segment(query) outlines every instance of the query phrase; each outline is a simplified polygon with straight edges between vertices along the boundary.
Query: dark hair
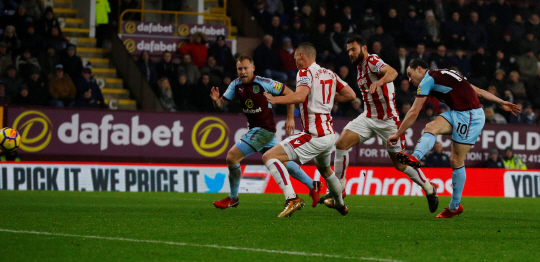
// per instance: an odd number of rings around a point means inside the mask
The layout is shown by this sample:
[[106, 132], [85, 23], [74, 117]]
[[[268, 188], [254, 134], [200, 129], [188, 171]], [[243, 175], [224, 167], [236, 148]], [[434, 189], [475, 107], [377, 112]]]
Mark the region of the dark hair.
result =
[[354, 35], [352, 36], [347, 40], [347, 44], [351, 44], [355, 42], [359, 44], [361, 46], [367, 45], [366, 44], [366, 43], [364, 39], [359, 35]]
[[253, 58], [250, 56], [245, 54], [241, 54], [236, 60], [237, 62], [241, 62], [245, 60], [248, 60], [252, 65], [253, 63]]
[[413, 59], [415, 60], [411, 60], [408, 66], [409, 67], [414, 70], [415, 70], [419, 67], [424, 68], [422, 69], [427, 69], [429, 68], [428, 64], [424, 61], [420, 59]]

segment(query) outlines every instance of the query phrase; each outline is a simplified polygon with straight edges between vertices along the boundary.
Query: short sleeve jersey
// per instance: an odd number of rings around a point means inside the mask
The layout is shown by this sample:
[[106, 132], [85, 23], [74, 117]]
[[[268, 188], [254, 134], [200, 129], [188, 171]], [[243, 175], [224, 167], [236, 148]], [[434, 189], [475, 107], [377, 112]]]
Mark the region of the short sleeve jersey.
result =
[[428, 70], [418, 87], [417, 96], [426, 96], [430, 93], [443, 102], [452, 110], [459, 111], [466, 111], [474, 109], [481, 108], [481, 104], [475, 91], [466, 78], [457, 71], [445, 69], [440, 69], [438, 70]]
[[223, 98], [230, 101], [234, 99], [234, 97], [238, 97], [243, 113], [247, 116], [249, 128], [259, 127], [274, 133], [276, 132], [275, 122], [273, 117], [272, 108], [263, 94], [265, 92], [276, 96], [282, 94], [284, 90], [283, 84], [268, 78], [254, 76], [254, 80], [247, 84], [243, 84], [238, 78], [232, 81], [223, 95]]
[[314, 62], [312, 65], [299, 71], [297, 75], [297, 87], [305, 86], [311, 89], [304, 102], [299, 105], [302, 126], [305, 132], [310, 134], [315, 137], [321, 137], [335, 133], [333, 126], [333, 120], [330, 113], [334, 103], [335, 93], [340, 91], [349, 84], [344, 81], [332, 71], [321, 67]]

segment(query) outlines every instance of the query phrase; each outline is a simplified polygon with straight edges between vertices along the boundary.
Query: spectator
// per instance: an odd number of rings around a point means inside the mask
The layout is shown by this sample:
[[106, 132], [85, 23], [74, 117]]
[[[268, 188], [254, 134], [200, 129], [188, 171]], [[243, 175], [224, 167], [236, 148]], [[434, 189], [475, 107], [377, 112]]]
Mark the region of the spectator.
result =
[[485, 168], [505, 168], [504, 162], [503, 161], [499, 155], [499, 152], [497, 148], [491, 148], [489, 152], [489, 157], [487, 161], [485, 162], [484, 167]]
[[525, 54], [521, 56], [516, 59], [516, 63], [520, 73], [523, 77], [529, 79], [535, 76], [539, 70], [538, 65], [538, 61], [534, 55], [533, 51], [531, 49], [527, 49]]
[[292, 45], [291, 40], [289, 37], [285, 37], [282, 41], [282, 47], [279, 51], [279, 54], [282, 67], [281, 68], [287, 75], [288, 76], [288, 80], [295, 80], [298, 71], [296, 65], [296, 61], [294, 57], [295, 51], [296, 50]]
[[308, 5], [302, 6], [302, 10], [300, 14], [302, 25], [301, 27], [307, 32], [311, 32], [315, 27], [316, 23], [316, 18], [314, 14], [312, 14], [312, 8]]
[[273, 37], [274, 40], [272, 48], [276, 50], [280, 49], [280, 44], [282, 40], [285, 36], [285, 33], [280, 23], [280, 19], [279, 16], [273, 16], [269, 28], [266, 28], [266, 32]]
[[57, 26], [53, 26], [51, 30], [51, 34], [47, 40], [48, 44], [53, 46], [58, 54], [60, 52], [63, 50], [68, 46], [68, 42], [67, 40], [62, 34], [59, 27]]
[[411, 108], [411, 104], [407, 102], [403, 102], [405, 103], [402, 103], [401, 109], [399, 113], [400, 115], [400, 121], [404, 121], [403, 120], [410, 109]]
[[500, 47], [497, 48], [502, 49], [503, 53], [508, 56], [512, 59], [516, 57], [517, 56], [521, 55], [519, 52], [519, 42], [515, 39], [512, 36], [511, 32], [508, 30], [506, 30], [503, 35], [503, 40]]
[[530, 33], [530, 32], [526, 34], [525, 38], [522, 39], [520, 43], [520, 52], [523, 54], [527, 53], [529, 49], [530, 50], [533, 52], [533, 56], [539, 51], [540, 43], [536, 38], [533, 33]]
[[[196, 84], [199, 79], [201, 75], [200, 71], [199, 70], [192, 61], [191, 57], [192, 56], [188, 54], [184, 54], [183, 57], [182, 62], [178, 67], [177, 73], [181, 74], [182, 73], [186, 75], [188, 84]], [[166, 76], [170, 79], [174, 79], [176, 77], [173, 75]]]
[[53, 71], [56, 65], [59, 64], [60, 59], [58, 55], [56, 53], [54, 46], [50, 45], [48, 45], [46, 49], [46, 52], [42, 52], [39, 57], [38, 61], [41, 67], [42, 78], [43, 78], [47, 79], [52, 72], [53, 74]]
[[44, 40], [40, 35], [35, 32], [35, 29], [33, 24], [28, 24], [27, 28], [26, 29], [26, 34], [21, 38], [22, 42], [26, 48], [30, 49], [31, 52], [34, 56], [38, 54], [41, 50], [43, 46]]
[[225, 42], [225, 36], [219, 35], [216, 39], [215, 43], [212, 44], [209, 49], [208, 56], [214, 56], [217, 65], [223, 67], [226, 73], [234, 73], [235, 69], [235, 65], [234, 60], [231, 49]]
[[529, 80], [529, 84], [527, 86], [527, 92], [529, 99], [530, 102], [532, 102], [533, 108], [540, 109], [540, 69], [537, 73], [537, 75]]
[[34, 67], [38, 67], [36, 68], [41, 69], [37, 58], [33, 57], [32, 58], [31, 52], [29, 49], [25, 49], [22, 53], [22, 55], [17, 56], [16, 60], [16, 64], [15, 64], [18, 71], [23, 79], [26, 79], [33, 73], [32, 68]]
[[508, 86], [508, 90], [511, 91], [513, 96], [515, 100], [513, 101], [523, 103], [528, 100], [527, 99], [527, 94], [523, 82], [520, 81], [519, 77], [519, 73], [516, 71], [512, 71], [510, 74]]
[[465, 54], [462, 49], [458, 49], [453, 57], [450, 58], [450, 61], [451, 65], [456, 66], [459, 70], [460, 73], [466, 77], [470, 77], [471, 75], [471, 65], [470, 61]]
[[70, 44], [66, 49], [66, 51], [63, 56], [62, 55], [60, 59], [62, 66], [63, 64], [63, 72], [68, 75], [69, 75], [71, 79], [75, 79], [79, 77], [80, 77], [81, 73], [82, 73], [83, 67], [81, 58], [77, 55], [76, 54], [76, 48], [74, 45]]
[[301, 27], [301, 20], [299, 17], [295, 17], [293, 21], [293, 27], [291, 30], [290, 35], [291, 41], [293, 46], [296, 47], [300, 44], [307, 41], [308, 40], [308, 36], [305, 32]]
[[197, 33], [192, 34], [190, 39], [190, 43], [183, 45], [179, 47], [179, 52], [182, 54], [190, 54], [194, 64], [198, 68], [202, 68], [206, 63], [206, 58], [208, 54], [208, 49], [206, 45], [207, 40], [207, 36], [200, 32], [195, 32]]
[[8, 25], [5, 29], [4, 35], [2, 41], [4, 41], [7, 45], [8, 52], [12, 53], [12, 55], [17, 54], [21, 46], [21, 43], [16, 33], [15, 27], [11, 25]]
[[523, 109], [523, 105], [521, 102], [517, 102], [516, 104], [521, 112], [522, 113], [517, 113], [516, 115], [510, 114], [508, 117], [508, 122], [511, 124], [526, 124], [527, 121], [525, 113]]
[[510, 22], [510, 16], [511, 12], [508, 11], [512, 9], [508, 3], [505, 3], [505, 0], [497, 0], [497, 1], [490, 4], [490, 13], [494, 13], [499, 19], [501, 23], [501, 24], [506, 25]]
[[272, 47], [273, 37], [269, 35], [264, 36], [262, 44], [257, 47], [254, 51], [254, 57], [256, 74], [282, 82], [287, 80], [287, 75], [279, 71], [278, 70], [280, 66], [279, 53], [271, 48]]
[[513, 21], [508, 25], [508, 30], [512, 33], [512, 37], [516, 39], [520, 39], [524, 37], [526, 32], [524, 21], [522, 19], [521, 15], [517, 14], [514, 17]]
[[331, 116], [334, 117], [342, 117], [343, 115], [343, 110], [342, 112], [340, 105], [339, 107], [339, 103], [335, 102], [332, 108], [331, 112]]
[[345, 51], [346, 51], [346, 44], [347, 36], [346, 34], [342, 32], [342, 28], [341, 23], [337, 22], [333, 24], [334, 31], [330, 34], [330, 38], [332, 45], [332, 49], [335, 54], [340, 54]]
[[375, 30], [375, 34], [370, 38], [370, 42], [373, 43], [377, 41], [382, 44], [381, 45], [383, 52], [393, 57], [395, 57], [395, 45], [394, 40], [391, 35], [384, 33], [384, 30], [382, 26], [378, 26]]
[[460, 14], [457, 12], [453, 12], [450, 20], [446, 22], [444, 28], [446, 45], [450, 48], [453, 49], [459, 48], [463, 48], [465, 40], [465, 25], [460, 19]]
[[503, 25], [499, 22], [496, 15], [495, 14], [491, 14], [488, 20], [485, 25], [485, 28], [488, 35], [489, 42], [488, 46], [490, 47], [494, 47], [501, 46], [504, 33], [505, 29]]
[[48, 86], [46, 84], [45, 80], [44, 80], [40, 71], [37, 67], [33, 67], [32, 72], [29, 78], [25, 81], [28, 88], [28, 95], [29, 105], [42, 106], [48, 106], [50, 103], [50, 98]]
[[417, 44], [416, 53], [411, 54], [411, 60], [417, 59], [421, 59], [422, 60], [428, 64], [430, 63], [430, 57], [429, 55], [425, 53], [425, 44], [421, 43], [419, 43]]
[[450, 7], [453, 13], [454, 13], [458, 12], [461, 17], [465, 17], [470, 14], [469, 11], [469, 9], [466, 3], [465, 4], [465, 0], [457, 0]]
[[147, 51], [143, 51], [140, 55], [138, 60], [137, 62], [139, 69], [142, 73], [142, 74], [148, 83], [153, 84], [157, 81], [157, 71], [156, 66], [150, 59], [149, 52]]
[[192, 96], [193, 90], [193, 85], [188, 83], [187, 81], [187, 77], [184, 73], [180, 73], [178, 79], [178, 83], [175, 88], [173, 85], [172, 88], [174, 98], [174, 102], [178, 110], [186, 110], [193, 111], [196, 109], [192, 108], [189, 108], [188, 105], [188, 101]]
[[532, 105], [529, 103], [527, 103], [524, 108], [525, 108], [524, 112], [525, 120], [525, 124], [532, 125], [536, 125], [538, 121], [536, 116], [532, 109]]
[[20, 78], [17, 71], [15, 65], [11, 65], [7, 67], [6, 72], [7, 72], [6, 77], [2, 79], [3, 84], [4, 83], [6, 91], [6, 96], [9, 102], [10, 101], [11, 101], [18, 96], [19, 92], [23, 89], [27, 88], [24, 83], [23, 79]]
[[405, 47], [401, 46], [398, 50], [398, 57], [395, 61], [395, 64], [391, 67], [395, 68], [398, 73], [398, 77], [397, 80], [408, 78], [406, 70], [411, 59], [409, 55], [407, 54], [407, 50]]
[[416, 93], [415, 91], [410, 89], [411, 83], [407, 80], [409, 79], [404, 79], [402, 80], [401, 80], [399, 88], [396, 91], [395, 97], [396, 103], [398, 108], [401, 108], [402, 105], [406, 103], [411, 104], [413, 103], [416, 97]]
[[506, 74], [504, 70], [502, 69], [497, 69], [494, 74], [495, 77], [494, 78], [490, 83], [490, 85], [492, 85], [496, 87], [498, 95], [499, 94], [504, 94], [507, 88], [506, 85], [504, 78]]
[[488, 19], [488, 16], [489, 12], [488, 7], [485, 2], [484, 0], [476, 0], [478, 1], [470, 2], [468, 8], [468, 13], [473, 12], [477, 12], [479, 16], [479, 20], [482, 21], [484, 21]]
[[312, 34], [310, 38], [310, 41], [314, 46], [317, 52], [317, 56], [316, 60], [320, 63], [332, 63], [335, 56], [331, 53], [332, 49], [332, 44], [329, 35], [326, 31], [326, 24], [320, 23], [317, 28], [317, 31]]
[[[58, 20], [55, 16], [55, 15], [51, 6], [49, 6], [45, 8], [44, 16], [40, 19], [39, 25], [41, 25], [41, 30], [42, 34], [46, 37], [50, 37], [52, 34], [52, 28], [55, 27], [60, 28], [60, 25]], [[60, 34], [61, 36], [61, 32], [60, 30]]]
[[284, 13], [284, 7], [282, 2], [280, 1], [282, 0], [266, 0], [266, 4], [265, 8], [271, 13], [275, 13], [282, 14]]
[[437, 142], [435, 142], [434, 146], [432, 151], [423, 158], [421, 162], [422, 166], [429, 167], [450, 167], [450, 160], [449, 156], [444, 153], [443, 152], [443, 148], [441, 143]]
[[174, 99], [172, 90], [168, 78], [164, 77], [158, 80], [158, 86], [160, 91], [159, 95], [160, 97], [160, 101], [166, 110], [172, 112], [177, 111], [177, 108]]
[[430, 65], [431, 69], [448, 69], [451, 65], [451, 60], [447, 57], [446, 48], [444, 45], [439, 45], [436, 53], [432, 58]]
[[505, 150], [505, 157], [503, 158], [505, 167], [507, 169], [512, 169], [527, 170], [527, 166], [523, 163], [522, 159], [517, 156], [515, 156], [513, 152], [513, 148], [509, 146]]
[[303, 7], [304, 1], [283, 1], [284, 9], [286, 13], [287, 13], [289, 17], [294, 17], [300, 15], [301, 9]]
[[433, 3], [433, 11], [436, 17], [436, 19], [442, 22], [445, 22], [447, 18], [447, 14], [449, 10], [449, 6], [448, 6], [446, 1], [440, 0], [434, 0]]
[[[273, 14], [267, 11], [265, 7], [266, 1], [262, 0], [257, 0], [255, 3], [255, 9], [253, 13], [253, 15], [255, 18], [259, 23], [262, 28], [266, 30], [269, 27]], [[172, 9], [175, 10], [177, 9]]]
[[[480, 101], [484, 108], [491, 108], [494, 110], [498, 110], [498, 103], [488, 100], [484, 98], [480, 98]], [[497, 97], [501, 98], [500, 94], [498, 93], [496, 88], [494, 85], [490, 85], [489, 87], [488, 85], [487, 91]], [[506, 123], [506, 118], [505, 121]]]
[[421, 112], [417, 120], [430, 122], [433, 121], [436, 117], [437, 116], [436, 113], [434, 111], [434, 107], [432, 103], [425, 103], [424, 110], [425, 111]]
[[540, 19], [538, 14], [532, 14], [529, 18], [525, 26], [526, 26], [526, 28], [527, 32], [532, 33], [537, 39], [540, 38]]
[[509, 59], [506, 58], [505, 53], [501, 50], [497, 50], [496, 52], [496, 56], [494, 62], [495, 71], [496, 70], [501, 70], [504, 72], [508, 71], [511, 69], [511, 65], [510, 64]]
[[359, 98], [357, 98], [351, 102], [351, 106], [352, 105], [350, 109], [346, 111], [344, 115], [345, 117], [354, 118], [358, 117], [363, 111], [361, 107], [362, 102], [361, 101]]
[[494, 71], [494, 67], [488, 54], [486, 54], [484, 47], [479, 47], [476, 53], [471, 58], [471, 67], [472, 71], [471, 73], [472, 77], [479, 79], [482, 84], [479, 86], [485, 86], [488, 80], [491, 76]]
[[350, 7], [346, 5], [343, 9], [343, 12], [338, 21], [339, 21], [342, 26], [342, 29], [344, 33], [350, 34], [358, 32], [357, 26], [358, 24], [358, 20], [352, 15], [352, 11]]
[[177, 78], [178, 71], [177, 70], [178, 65], [172, 61], [172, 56], [171, 52], [167, 51], [164, 51], [162, 55], [162, 60], [158, 63], [156, 67], [157, 73], [157, 79], [164, 77], [168, 78], [171, 83], [172, 81], [170, 80], [173, 80]]
[[408, 15], [403, 21], [403, 25], [402, 25], [404, 33], [404, 39], [408, 42], [409, 46], [413, 46], [424, 40], [426, 36], [426, 33], [423, 21], [420, 17], [417, 16], [416, 10], [412, 5], [409, 9]]
[[390, 8], [388, 12], [388, 17], [382, 20], [382, 24], [384, 31], [391, 35], [398, 43], [402, 38], [403, 30], [402, 21], [400, 17], [399, 17], [395, 8]]
[[50, 105], [57, 107], [69, 107], [73, 105], [74, 100], [76, 96], [76, 89], [73, 82], [69, 76], [70, 75], [64, 74], [64, 68], [62, 64], [55, 65], [55, 75], [52, 75], [49, 81], [49, 90], [52, 100]]
[[439, 23], [436, 19], [434, 14], [432, 10], [427, 10], [426, 13], [426, 18], [424, 24], [426, 32], [426, 41], [428, 45], [433, 47], [439, 44], [441, 40], [440, 24]]
[[214, 109], [212, 100], [209, 95], [212, 87], [210, 84], [210, 76], [207, 74], [202, 74], [201, 78], [198, 83], [196, 87], [194, 87], [194, 93], [192, 97], [192, 101], [196, 111], [201, 112], [213, 112]]
[[80, 75], [74, 82], [76, 89], [76, 95], [74, 105], [74, 107], [95, 108], [106, 107], [102, 93], [100, 88], [97, 84], [93, 78], [92, 73], [92, 67], [88, 65], [83, 68], [82, 74], [82, 78]]
[[479, 22], [478, 13], [474, 12], [471, 12], [470, 17], [470, 22], [466, 25], [465, 32], [466, 40], [468, 41], [470, 50], [475, 50], [480, 47], [486, 47], [489, 39], [486, 31], [483, 25]]
[[341, 79], [348, 83], [351, 88], [357, 93], [357, 97], [360, 97], [360, 92], [357, 84], [357, 80], [355, 74], [352, 74], [347, 66], [341, 66], [338, 73]]
[[25, 6], [21, 4], [22, 5], [19, 5], [17, 9], [17, 13], [10, 18], [10, 23], [15, 26], [15, 31], [19, 33], [21, 37], [23, 36], [26, 28], [26, 24], [28, 23], [32, 23], [32, 18], [27, 15], [26, 12]]
[[499, 113], [495, 113], [493, 108], [491, 107], [485, 107], [484, 110], [485, 117], [485, 121], [489, 123], [502, 124], [507, 124], [507, 122], [505, 118], [501, 115]]
[[31, 17], [34, 22], [38, 22], [42, 16], [44, 12], [44, 5], [42, 1], [40, 0], [23, 0], [23, 5], [25, 6], [26, 10], [26, 14], [30, 17]]
[[316, 16], [316, 24], [325, 23], [327, 26], [328, 27], [332, 26], [332, 20], [328, 15], [326, 8], [322, 7], [319, 7], [319, 11]]
[[364, 10], [364, 14], [361, 15], [359, 23], [360, 25], [360, 32], [361, 36], [365, 39], [370, 39], [372, 35], [374, 35], [376, 29], [381, 23], [381, 19], [379, 15], [379, 14], [373, 12], [373, 8], [371, 6], [367, 6]]
[[447, 105], [445, 104], [440, 104], [439, 109], [439, 115], [447, 111], [448, 109]]
[[0, 43], [0, 76], [3, 76], [8, 66], [9, 66], [13, 63], [12, 61], [11, 54], [8, 53], [7, 48], [7, 44], [3, 41], [1, 42]]
[[213, 86], [217, 86], [221, 84], [223, 76], [224, 76], [224, 71], [223, 67], [216, 65], [216, 61], [214, 57], [210, 56], [208, 56], [206, 65], [202, 68], [201, 67], [200, 73], [202, 74], [207, 73], [210, 77], [210, 84]]

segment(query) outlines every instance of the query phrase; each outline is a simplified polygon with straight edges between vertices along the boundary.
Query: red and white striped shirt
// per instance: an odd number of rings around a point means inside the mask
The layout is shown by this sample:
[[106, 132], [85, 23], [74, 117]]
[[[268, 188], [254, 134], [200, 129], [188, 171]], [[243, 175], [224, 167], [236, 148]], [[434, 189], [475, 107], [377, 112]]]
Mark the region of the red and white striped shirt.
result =
[[297, 87], [302, 86], [306, 86], [310, 88], [310, 92], [303, 103], [299, 105], [302, 126], [305, 132], [315, 137], [321, 137], [335, 133], [333, 125], [333, 121], [330, 113], [334, 103], [335, 93], [340, 91], [349, 84], [339, 78], [333, 71], [320, 67], [318, 64], [314, 63], [307, 68], [300, 70], [297, 75]]
[[371, 84], [377, 81], [385, 75], [378, 74], [382, 68], [388, 65], [376, 55], [372, 54], [367, 57], [367, 58], [358, 68], [357, 82], [363, 97], [364, 103], [364, 111], [363, 113], [366, 117], [371, 118], [385, 120], [391, 118], [400, 118], [396, 108], [395, 99], [395, 89], [392, 82], [386, 83], [378, 89], [376, 93], [372, 94], [369, 91]]

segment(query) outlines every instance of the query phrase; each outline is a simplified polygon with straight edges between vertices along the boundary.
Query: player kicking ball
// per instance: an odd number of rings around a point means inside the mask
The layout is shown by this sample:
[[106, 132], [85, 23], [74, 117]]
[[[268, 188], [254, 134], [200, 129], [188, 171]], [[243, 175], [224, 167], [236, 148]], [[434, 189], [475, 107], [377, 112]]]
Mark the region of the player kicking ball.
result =
[[388, 146], [398, 143], [400, 137], [415, 121], [427, 97], [430, 93], [446, 104], [450, 109], [440, 115], [434, 120], [426, 125], [424, 133], [418, 142], [412, 155], [397, 153], [398, 160], [402, 163], [415, 168], [420, 166], [419, 160], [435, 145], [437, 135], [452, 135], [452, 146], [450, 159], [452, 170], [452, 198], [448, 207], [435, 217], [440, 218], [450, 218], [463, 212], [463, 207], [460, 202], [466, 178], [466, 172], [464, 163], [466, 155], [475, 143], [485, 123], [484, 112], [479, 101], [479, 97], [498, 103], [501, 108], [514, 114], [521, 111], [517, 105], [503, 100], [484, 90], [480, 89], [469, 83], [465, 77], [458, 72], [446, 69], [430, 70], [428, 66], [424, 61], [417, 59], [411, 61], [407, 69], [407, 74], [411, 83], [418, 87], [417, 96], [412, 107], [405, 117], [401, 126], [397, 132], [387, 139]]
[[[362, 114], [347, 124], [336, 143], [336, 152], [334, 162], [334, 171], [344, 187], [345, 183], [346, 170], [349, 163], [348, 150], [355, 145], [363, 143], [374, 136], [378, 136], [386, 141], [388, 137], [395, 133], [401, 125], [395, 102], [395, 90], [392, 82], [398, 75], [395, 69], [388, 65], [376, 55], [368, 53], [364, 40], [356, 34], [347, 40], [347, 50], [353, 64], [357, 66], [358, 72], [357, 79], [358, 85], [363, 95], [364, 109]], [[405, 149], [405, 137], [399, 137], [397, 143], [387, 146], [388, 153], [396, 169], [408, 175], [410, 179], [423, 188], [427, 198], [430, 213], [436, 212], [439, 203], [436, 184], [429, 182], [418, 167], [410, 167], [400, 163], [397, 159], [397, 154]], [[319, 199], [319, 203], [323, 202], [328, 206], [333, 206], [332, 199], [325, 196]]]
[[[264, 153], [278, 143], [275, 138], [276, 126], [273, 116], [272, 108], [264, 95], [265, 92], [275, 95], [284, 95], [291, 94], [294, 92], [278, 81], [253, 75], [255, 69], [252, 57], [245, 55], [241, 55], [237, 60], [237, 71], [239, 78], [232, 81], [221, 98], [217, 87], [213, 87], [210, 95], [213, 101], [215, 108], [222, 112], [230, 101], [237, 97], [242, 106], [242, 109], [248, 120], [249, 130], [227, 153], [226, 160], [229, 171], [230, 192], [229, 196], [222, 200], [213, 202], [214, 207], [224, 209], [231, 207], [236, 208], [239, 204], [238, 194], [241, 176], [241, 170], [240, 163], [242, 159], [251, 155], [256, 152]], [[318, 203], [321, 186], [321, 182], [312, 180], [300, 167], [297, 163], [292, 162], [288, 162], [286, 169], [295, 178], [307, 186], [310, 190], [309, 194], [313, 199], [313, 207]], [[295, 125], [294, 122], [294, 105], [287, 106], [286, 134], [289, 135], [293, 133]]]
[[285, 194], [286, 200], [284, 209], [277, 217], [288, 217], [304, 206], [304, 201], [297, 196], [290, 182], [288, 170], [284, 168], [283, 162], [299, 160], [303, 164], [313, 159], [319, 172], [325, 179], [330, 192], [335, 200], [333, 208], [343, 215], [347, 214], [348, 210], [343, 201], [341, 193], [343, 189], [339, 180], [334, 174], [330, 166], [331, 156], [335, 140], [335, 133], [330, 113], [335, 100], [340, 102], [353, 101], [356, 97], [354, 91], [332, 71], [321, 67], [315, 63], [316, 51], [311, 43], [303, 43], [298, 46], [294, 56], [299, 71], [297, 75], [297, 87], [294, 93], [277, 97], [271, 92], [264, 93], [270, 104], [285, 104], [290, 105], [299, 104], [300, 114], [303, 132], [289, 137], [268, 151], [263, 156], [263, 161], [277, 183]]

